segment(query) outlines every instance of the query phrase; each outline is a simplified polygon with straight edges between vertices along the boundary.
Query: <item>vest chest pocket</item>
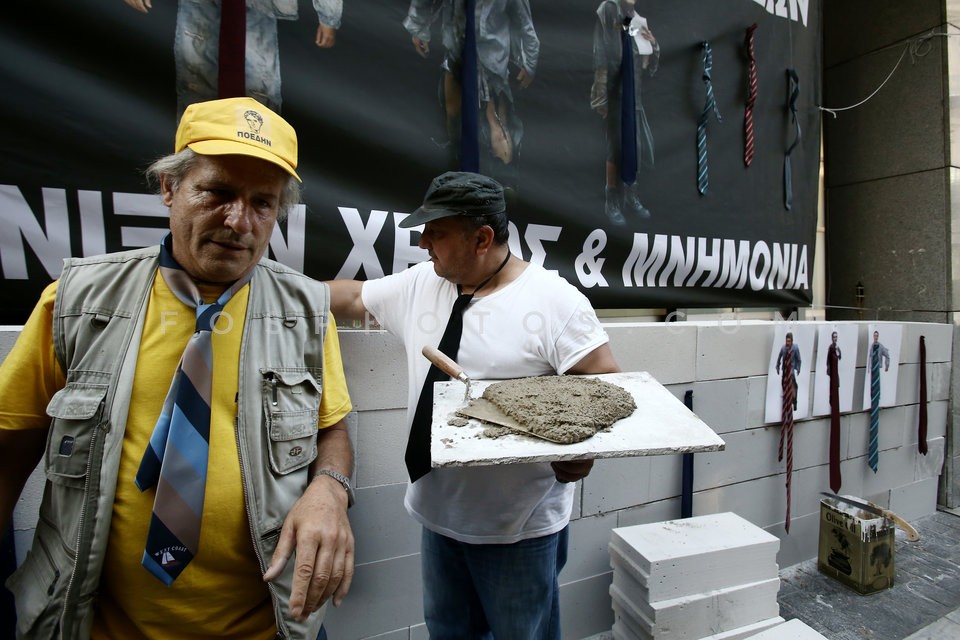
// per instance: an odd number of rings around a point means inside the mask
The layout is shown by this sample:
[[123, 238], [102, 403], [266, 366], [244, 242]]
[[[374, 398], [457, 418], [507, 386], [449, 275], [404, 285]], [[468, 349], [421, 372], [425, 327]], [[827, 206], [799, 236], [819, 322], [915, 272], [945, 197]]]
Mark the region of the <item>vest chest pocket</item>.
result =
[[108, 386], [104, 384], [68, 382], [65, 387], [56, 392], [48, 404], [46, 412], [52, 419], [46, 455], [46, 467], [48, 479], [56, 483], [82, 489], [88, 466], [91, 446], [100, 421]]
[[307, 369], [276, 368], [272, 369], [262, 369], [262, 401], [268, 438], [268, 450], [271, 467], [275, 473], [286, 474], [308, 465], [317, 456], [317, 437], [321, 391], [321, 386]]

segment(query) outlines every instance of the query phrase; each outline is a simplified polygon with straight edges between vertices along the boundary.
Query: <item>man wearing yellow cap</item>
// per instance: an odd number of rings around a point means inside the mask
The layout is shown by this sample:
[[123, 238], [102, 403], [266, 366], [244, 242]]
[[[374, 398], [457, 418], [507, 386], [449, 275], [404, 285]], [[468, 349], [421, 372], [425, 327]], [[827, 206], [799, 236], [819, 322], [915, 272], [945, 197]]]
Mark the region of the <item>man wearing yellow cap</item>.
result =
[[263, 257], [276, 222], [299, 200], [296, 133], [286, 121], [251, 98], [233, 98], [190, 105], [180, 122], [173, 154], [156, 161], [147, 171], [170, 210], [170, 232], [157, 247], [66, 261], [60, 279], [47, 288], [0, 370], [0, 529], [5, 528], [25, 480], [40, 461], [47, 479], [32, 551], [7, 584], [16, 598], [18, 636], [33, 638], [316, 638], [328, 598], [338, 605], [349, 589], [353, 573], [353, 538], [346, 511], [351, 501], [352, 451], [343, 418], [351, 410], [326, 286]]

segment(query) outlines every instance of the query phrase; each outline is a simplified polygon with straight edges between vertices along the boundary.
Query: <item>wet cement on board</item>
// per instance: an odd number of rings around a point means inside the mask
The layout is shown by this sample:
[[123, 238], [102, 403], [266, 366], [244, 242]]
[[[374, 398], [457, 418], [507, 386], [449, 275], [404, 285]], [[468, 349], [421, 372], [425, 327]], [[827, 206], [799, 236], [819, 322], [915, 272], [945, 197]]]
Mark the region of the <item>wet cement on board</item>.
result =
[[[482, 396], [497, 406], [502, 412], [521, 423], [529, 430], [550, 440], [566, 444], [581, 442], [632, 413], [637, 407], [631, 394], [621, 387], [595, 378], [567, 376], [542, 376], [496, 382], [486, 387]], [[483, 437], [498, 437], [515, 431], [500, 427], [486, 429]]]

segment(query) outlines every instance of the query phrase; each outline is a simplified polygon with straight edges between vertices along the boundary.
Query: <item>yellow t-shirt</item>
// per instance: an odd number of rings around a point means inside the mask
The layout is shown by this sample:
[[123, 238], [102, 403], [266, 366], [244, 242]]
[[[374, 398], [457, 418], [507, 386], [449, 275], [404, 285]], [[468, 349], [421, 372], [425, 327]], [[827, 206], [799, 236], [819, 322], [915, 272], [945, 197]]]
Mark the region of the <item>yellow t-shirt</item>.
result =
[[[169, 588], [140, 565], [155, 493], [151, 490], [140, 493], [133, 480], [170, 385], [172, 374], [187, 341], [194, 332], [195, 312], [176, 298], [157, 273], [149, 300], [124, 438], [108, 546], [97, 600], [92, 638], [174, 638], [184, 640], [207, 638], [274, 638], [275, 624], [270, 597], [254, 552], [244, 502], [234, 425], [240, 344], [249, 287], [242, 288], [227, 304], [212, 337], [214, 359], [208, 470], [198, 554]], [[46, 289], [14, 347], [0, 368], [0, 429], [46, 428], [50, 422], [44, 411], [50, 398], [66, 381], [52, 348], [52, 311], [56, 288], [55, 282]], [[336, 329], [332, 319], [324, 342], [324, 363], [319, 428], [327, 427], [341, 420], [352, 409], [344, 378]], [[220, 292], [200, 290], [205, 299], [214, 299]]]

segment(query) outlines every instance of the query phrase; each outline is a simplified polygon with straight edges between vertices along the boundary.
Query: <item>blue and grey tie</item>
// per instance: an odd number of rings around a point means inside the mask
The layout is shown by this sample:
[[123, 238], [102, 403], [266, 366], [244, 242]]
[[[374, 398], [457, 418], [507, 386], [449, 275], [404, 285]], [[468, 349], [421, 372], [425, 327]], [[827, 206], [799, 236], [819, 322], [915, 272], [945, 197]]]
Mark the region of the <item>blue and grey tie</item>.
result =
[[715, 113], [718, 123], [722, 121], [714, 95], [711, 76], [712, 70], [712, 49], [709, 41], [704, 41], [702, 45], [703, 51], [703, 73], [702, 77], [705, 89], [705, 103], [698, 120], [697, 132], [698, 169], [697, 182], [698, 190], [701, 195], [706, 194], [709, 186], [707, 152], [707, 125], [711, 111]]
[[187, 343], [135, 478], [135, 483], [141, 492], [156, 486], [153, 510], [142, 562], [145, 568], [169, 587], [196, 555], [198, 548], [207, 472], [210, 424], [212, 373], [212, 330], [228, 300], [251, 279], [252, 272], [234, 283], [213, 304], [204, 304], [196, 285], [173, 257], [169, 233], [161, 245], [159, 270], [169, 289], [185, 304], [196, 309], [196, 332]]
[[873, 343], [870, 360], [870, 378], [871, 400], [869, 435], [868, 464], [874, 472], [878, 472], [878, 444], [880, 397], [880, 358], [879, 344]]

